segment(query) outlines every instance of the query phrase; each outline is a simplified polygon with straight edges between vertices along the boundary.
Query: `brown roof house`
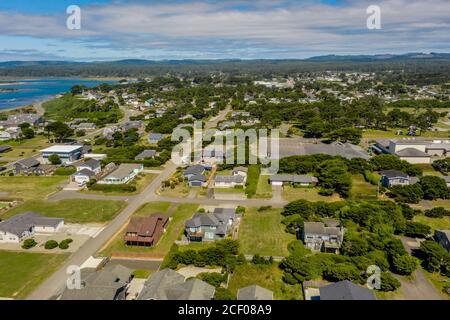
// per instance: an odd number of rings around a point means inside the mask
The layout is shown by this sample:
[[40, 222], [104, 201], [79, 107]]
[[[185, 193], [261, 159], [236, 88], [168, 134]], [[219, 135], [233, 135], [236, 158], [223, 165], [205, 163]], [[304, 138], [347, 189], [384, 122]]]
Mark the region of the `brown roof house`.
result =
[[148, 217], [135, 217], [131, 218], [130, 222], [127, 227], [125, 234], [124, 239], [127, 245], [138, 246], [151, 246], [156, 244], [159, 240], [165, 231], [165, 228], [168, 223], [169, 218], [162, 214], [158, 213], [152, 215]]

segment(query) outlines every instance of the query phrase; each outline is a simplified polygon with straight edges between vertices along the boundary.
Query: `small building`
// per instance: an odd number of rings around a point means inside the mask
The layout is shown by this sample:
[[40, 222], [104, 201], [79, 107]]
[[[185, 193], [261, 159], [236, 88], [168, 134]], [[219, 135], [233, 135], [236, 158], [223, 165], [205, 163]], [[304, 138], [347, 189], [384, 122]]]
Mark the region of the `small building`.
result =
[[120, 164], [120, 166], [97, 183], [102, 184], [125, 184], [129, 182], [136, 177], [139, 173], [143, 171], [143, 164]]
[[105, 300], [126, 300], [127, 290], [132, 278], [132, 271], [129, 269], [121, 265], [107, 265], [106, 267], [98, 271], [94, 268], [81, 269], [81, 289], [72, 289], [66, 288], [63, 292], [59, 299], [62, 300], [84, 300], [88, 301]]
[[274, 186], [281, 186], [287, 184], [296, 184], [302, 186], [313, 186], [317, 185], [318, 181], [317, 177], [312, 176], [302, 175], [272, 175], [269, 179], [270, 184]]
[[212, 300], [215, 293], [215, 287], [201, 280], [194, 278], [187, 279], [182, 275], [177, 272], [170, 269], [163, 269], [151, 275], [144, 284], [144, 287], [137, 298], [137, 300]]
[[203, 174], [205, 171], [205, 167], [201, 165], [194, 165], [186, 168], [183, 173], [184, 178], [189, 180], [189, 178], [195, 175], [203, 175]]
[[147, 159], [156, 157], [157, 155], [157, 154], [156, 150], [148, 149], [143, 151], [135, 157], [135, 160], [140, 161]]
[[0, 222], [0, 243], [19, 243], [26, 238], [32, 236], [36, 233], [54, 233], [59, 231], [64, 225], [64, 219], [60, 218], [53, 218], [45, 217], [33, 212], [28, 212], [16, 215], [6, 220]]
[[201, 174], [197, 174], [189, 176], [188, 181], [188, 185], [191, 187], [202, 187], [206, 186], [207, 181], [207, 177]]
[[27, 159], [22, 159], [18, 161], [13, 164], [14, 169], [14, 173], [17, 175], [21, 174], [28, 175], [33, 173], [38, 166], [39, 168], [40, 163], [37, 159], [33, 158], [25, 158]]
[[373, 292], [373, 291], [355, 284], [348, 280], [344, 280], [325, 286], [324, 286], [319, 289], [320, 293], [320, 300], [377, 300]]
[[245, 287], [238, 290], [237, 296], [237, 300], [273, 300], [273, 292], [257, 285], [250, 285], [252, 286]]
[[125, 232], [124, 239], [127, 245], [136, 246], [151, 246], [156, 245], [163, 234], [169, 221], [169, 218], [162, 214], [158, 213], [152, 215], [148, 217], [132, 217], [127, 227]]
[[240, 186], [244, 187], [246, 182], [246, 176], [238, 175], [226, 176], [216, 175], [215, 178], [214, 183], [214, 187], [217, 188], [234, 188], [238, 186]]
[[96, 176], [96, 173], [88, 169], [83, 169], [79, 171], [78, 171], [71, 175], [71, 177], [72, 181], [76, 182], [79, 186], [83, 186]]
[[89, 159], [80, 164], [76, 165], [76, 169], [77, 171], [88, 170], [92, 172], [94, 172], [95, 175], [99, 174], [101, 171], [101, 162], [95, 159]]
[[233, 225], [237, 218], [236, 213], [234, 209], [216, 208], [213, 213], [195, 213], [192, 219], [186, 221], [185, 228], [185, 233], [189, 241], [199, 242], [204, 241], [212, 241], [224, 238], [231, 230]]
[[6, 121], [9, 125], [10, 126], [18, 126], [24, 123], [28, 123], [32, 126], [37, 126], [44, 123], [43, 119], [40, 115], [31, 113], [23, 113], [19, 114], [9, 115]]
[[450, 230], [435, 230], [435, 234], [434, 237], [436, 241], [437, 242], [445, 249], [450, 253]]
[[398, 155], [401, 160], [404, 160], [412, 164], [430, 164], [431, 162], [431, 155], [423, 151], [413, 148], [406, 148], [396, 152], [397, 157]]
[[305, 245], [305, 247], [313, 251], [322, 251], [327, 252], [338, 253], [341, 245], [343, 241], [344, 233], [344, 228], [340, 225], [339, 221], [332, 219], [324, 219], [324, 222], [304, 222], [302, 230], [301, 237]]
[[148, 137], [148, 141], [149, 143], [154, 145], [156, 144], [164, 138], [164, 135], [159, 133], [151, 133]]
[[8, 151], [11, 150], [11, 146], [7, 145], [1, 145], [0, 148], [0, 153], [3, 153]]
[[398, 185], [403, 186], [411, 184], [411, 179], [408, 174], [401, 172], [403, 171], [395, 170], [386, 170], [381, 172], [381, 182], [382, 186], [389, 188]]
[[74, 162], [80, 159], [82, 155], [83, 145], [55, 145], [48, 148], [41, 150], [41, 152], [44, 163], [50, 163], [49, 156], [56, 155], [60, 157], [62, 163], [69, 164]]

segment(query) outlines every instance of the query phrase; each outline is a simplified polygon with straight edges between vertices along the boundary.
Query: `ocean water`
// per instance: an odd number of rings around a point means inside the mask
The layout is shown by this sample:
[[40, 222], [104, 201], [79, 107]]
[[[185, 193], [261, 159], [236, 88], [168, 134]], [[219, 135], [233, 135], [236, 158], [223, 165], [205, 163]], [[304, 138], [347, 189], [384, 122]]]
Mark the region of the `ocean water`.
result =
[[[116, 81], [110, 80], [93, 80], [70, 78], [63, 78], [59, 79], [53, 78], [49, 79], [20, 80], [8, 80], [0, 81], [0, 109], [11, 109], [31, 104], [41, 100], [47, 99], [57, 94], [64, 93], [70, 90], [73, 85], [84, 85], [88, 87], [93, 87], [105, 83], [111, 84], [116, 83]], [[18, 89], [18, 91], [10, 92], [1, 92], [1, 89], [6, 89], [9, 88]]]

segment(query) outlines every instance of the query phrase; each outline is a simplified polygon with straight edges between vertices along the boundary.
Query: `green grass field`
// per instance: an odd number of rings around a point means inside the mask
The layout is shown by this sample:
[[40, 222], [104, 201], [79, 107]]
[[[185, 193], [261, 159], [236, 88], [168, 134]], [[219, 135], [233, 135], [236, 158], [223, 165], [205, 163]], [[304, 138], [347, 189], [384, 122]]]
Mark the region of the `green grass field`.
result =
[[241, 247], [241, 252], [245, 254], [259, 254], [265, 256], [288, 256], [287, 244], [293, 240], [295, 240], [295, 236], [285, 232], [285, 226], [281, 223], [282, 217], [280, 213], [282, 209], [272, 209], [260, 212], [257, 211], [257, 208], [249, 208], [244, 215], [240, 224], [239, 231], [239, 240]]
[[58, 268], [63, 262], [66, 259], [67, 255], [46, 254], [9, 252], [3, 251], [0, 255], [0, 297], [19, 299], [23, 299]]
[[[400, 136], [396, 135], [397, 130], [400, 130], [404, 132], [404, 133], [407, 132], [407, 129], [390, 129], [385, 131], [381, 130], [368, 129], [363, 131], [363, 133], [362, 137], [368, 139], [378, 139], [397, 138], [408, 137], [404, 135]], [[448, 138], [450, 132], [446, 131], [427, 131], [422, 133], [419, 137], [438, 138]]]
[[425, 224], [429, 226], [434, 230], [449, 230], [450, 228], [450, 217], [446, 217], [438, 218], [427, 217], [424, 215], [418, 215], [413, 218], [414, 223], [415, 222], [419, 222]]
[[258, 181], [255, 198], [269, 199], [272, 198], [272, 187], [270, 183], [268, 182], [269, 176], [267, 175], [260, 175]]
[[351, 194], [352, 198], [357, 199], [376, 199], [377, 197], [377, 186], [369, 183], [365, 181], [364, 176], [360, 174], [358, 175], [353, 175], [352, 180], [352, 185]]
[[[195, 204], [179, 204], [173, 211], [171, 220], [169, 223], [166, 231], [156, 246], [152, 247], [128, 246], [124, 243], [123, 238], [124, 233], [122, 231], [100, 254], [107, 257], [113, 253], [144, 253], [163, 258], [167, 253], [172, 245], [179, 237], [184, 229], [185, 221], [190, 218], [195, 212], [198, 206]], [[138, 210], [134, 215], [147, 216], [156, 212], [160, 212], [166, 214], [170, 214], [169, 209], [171, 204], [163, 202], [158, 202], [154, 203], [149, 203]]]
[[10, 145], [12, 148], [12, 150], [5, 153], [1, 154], [0, 161], [2, 157], [4, 158], [24, 158], [29, 157], [36, 154], [41, 150], [49, 146], [48, 142], [47, 137], [42, 135], [38, 135], [34, 137], [35, 138], [19, 141], [12, 141], [0, 142], [0, 145]]
[[106, 222], [112, 220], [126, 205], [126, 201], [96, 200], [74, 199], [72, 200], [62, 200], [57, 202], [53, 202], [38, 200], [30, 200], [8, 211], [2, 215], [2, 218], [7, 218], [17, 214], [29, 211], [33, 211], [50, 217], [57, 217], [64, 218], [66, 223], [79, 223]]
[[257, 189], [258, 182], [260, 174], [260, 166], [258, 165], [249, 165], [248, 168], [247, 183], [246, 181], [245, 194], [246, 192], [248, 198], [252, 198], [255, 196]]
[[245, 263], [247, 264], [237, 266], [235, 270], [231, 276], [228, 288], [232, 293], [236, 294], [239, 289], [247, 286], [256, 284], [274, 292], [274, 299], [279, 300], [301, 300], [303, 299], [301, 286], [299, 284], [295, 285], [290, 285], [283, 282], [282, 277], [283, 272], [278, 268], [277, 264], [267, 265], [255, 265], [251, 263]]
[[18, 198], [26, 200], [41, 200], [46, 199], [48, 195], [58, 190], [59, 185], [63, 182], [67, 180], [67, 177], [61, 176], [42, 177], [34, 176], [0, 176], [0, 192], [8, 192], [10, 198]]
[[303, 199], [310, 201], [323, 201], [330, 202], [337, 201], [341, 200], [340, 196], [336, 193], [331, 196], [323, 196], [318, 194], [318, 188], [311, 188], [305, 187], [295, 188], [291, 186], [284, 186], [282, 194], [283, 198], [288, 201], [293, 201]]

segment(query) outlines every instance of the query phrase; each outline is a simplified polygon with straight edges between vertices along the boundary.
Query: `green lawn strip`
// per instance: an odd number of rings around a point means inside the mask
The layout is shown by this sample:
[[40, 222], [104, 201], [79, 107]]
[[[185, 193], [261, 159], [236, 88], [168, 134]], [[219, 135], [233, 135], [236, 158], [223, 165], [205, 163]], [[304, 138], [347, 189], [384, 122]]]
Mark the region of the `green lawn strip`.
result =
[[132, 274], [134, 277], [135, 278], [142, 279], [146, 279], [155, 271], [150, 270], [138, 269], [136, 270], [134, 270]]
[[257, 188], [259, 177], [261, 172], [260, 171], [260, 166], [258, 165], [249, 165], [248, 168], [247, 180], [245, 189], [245, 193], [246, 193], [248, 198], [251, 198], [255, 196]]
[[288, 254], [287, 246], [290, 241], [295, 240], [295, 236], [285, 232], [285, 227], [281, 222], [283, 217], [280, 213], [282, 209], [272, 209], [259, 212], [258, 213], [257, 208], [249, 208], [244, 215], [240, 224], [239, 231], [239, 240], [241, 247], [241, 252], [245, 254], [259, 254], [263, 256], [287, 256]]
[[341, 199], [338, 194], [334, 194], [331, 196], [323, 196], [318, 194], [318, 189], [311, 187], [303, 187], [295, 188], [291, 186], [284, 186], [282, 194], [283, 198], [288, 201], [293, 201], [303, 199], [310, 201], [325, 201], [327, 202], [340, 201]]
[[38, 200], [30, 200], [8, 211], [2, 215], [2, 218], [7, 218], [20, 213], [31, 211], [50, 217], [55, 217], [64, 218], [66, 223], [82, 223], [105, 222], [112, 220], [126, 205], [126, 202], [122, 201], [108, 200], [96, 200], [74, 199], [62, 200], [57, 202], [53, 202]]
[[8, 197], [13, 198], [18, 198], [26, 200], [39, 200], [46, 199], [48, 195], [58, 190], [59, 185], [63, 182], [67, 180], [67, 177], [61, 176], [42, 177], [34, 176], [0, 176], [0, 192], [5, 192], [9, 193]]
[[450, 228], [450, 217], [446, 216], [441, 218], [438, 218], [428, 217], [424, 215], [415, 215], [413, 219], [414, 222], [417, 222], [425, 224], [432, 228], [434, 230], [449, 230]]
[[0, 254], [0, 297], [4, 297], [18, 299], [23, 299], [58, 268], [69, 255], [63, 254], [48, 254], [17, 252], [12, 252], [2, 251]]
[[[172, 218], [168, 225], [164, 234], [156, 246], [150, 247], [128, 246], [124, 243], [123, 238], [124, 232], [120, 233], [111, 243], [107, 248], [100, 253], [101, 255], [106, 256], [110, 255], [113, 253], [146, 253], [162, 257], [166, 255], [172, 245], [180, 236], [183, 232], [186, 220], [192, 217], [198, 207], [196, 204], [179, 204], [172, 213]], [[159, 212], [168, 214], [168, 211], [170, 204], [164, 203], [148, 203], [145, 208], [141, 208], [133, 215], [145, 216], [153, 214], [151, 213]], [[166, 210], [159, 210], [166, 208]]]
[[303, 300], [301, 285], [290, 285], [283, 282], [282, 277], [283, 272], [278, 267], [276, 263], [269, 265], [255, 265], [251, 263], [245, 263], [247, 264], [237, 266], [230, 278], [228, 289], [233, 293], [237, 295], [238, 289], [255, 284], [274, 292], [274, 299], [281, 300], [290, 300], [294, 299], [299, 300]]
[[272, 198], [272, 187], [268, 180], [270, 176], [266, 175], [260, 175], [258, 180], [255, 198], [264, 198], [268, 199]]
[[352, 181], [352, 185], [351, 194], [353, 198], [358, 199], [376, 199], [377, 197], [377, 186], [365, 181], [363, 175], [359, 174], [357, 175], [353, 175]]

